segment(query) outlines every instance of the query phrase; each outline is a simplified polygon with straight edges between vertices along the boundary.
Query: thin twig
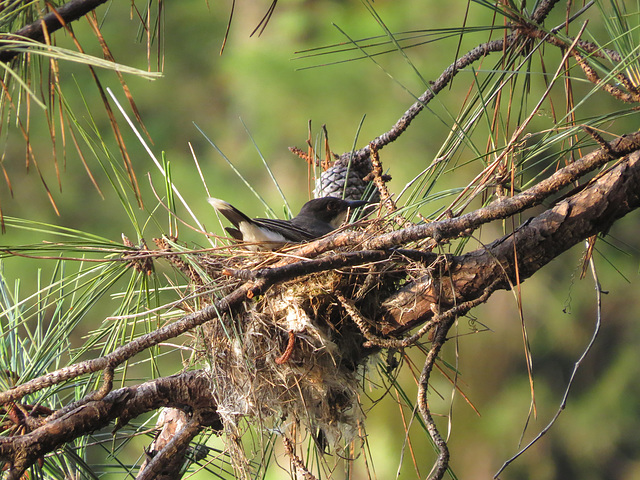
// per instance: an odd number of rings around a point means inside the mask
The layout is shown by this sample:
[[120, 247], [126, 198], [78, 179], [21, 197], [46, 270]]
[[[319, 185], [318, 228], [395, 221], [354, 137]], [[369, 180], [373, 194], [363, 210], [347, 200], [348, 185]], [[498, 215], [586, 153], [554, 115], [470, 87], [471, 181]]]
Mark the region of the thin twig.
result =
[[440, 434], [431, 413], [428, 405], [427, 396], [430, 375], [435, 362], [442, 347], [446, 341], [447, 334], [456, 317], [453, 317], [448, 321], [442, 324], [437, 327], [433, 342], [425, 360], [422, 372], [420, 376], [417, 397], [417, 405], [425, 423], [428, 431], [438, 450], [438, 457], [428, 478], [434, 480], [441, 480], [448, 467], [449, 457], [449, 452], [447, 444]]
[[297, 472], [301, 475], [304, 480], [318, 480], [308, 469], [304, 463], [295, 452], [293, 442], [284, 435], [282, 435], [282, 439], [285, 452], [291, 459], [291, 461], [295, 467]]
[[65, 367], [22, 384], [0, 393], [0, 404], [15, 401], [27, 395], [43, 389], [83, 375], [103, 370], [108, 367], [114, 368], [144, 350], [186, 332], [235, 308], [242, 304], [250, 290], [261, 292], [266, 286], [266, 282], [257, 282], [241, 286], [225, 297], [198, 311], [184, 316], [179, 320], [140, 337], [104, 356]]
[[501, 472], [531, 447], [543, 436], [550, 430], [566, 406], [571, 388], [576, 375], [582, 363], [592, 348], [600, 331], [602, 316], [601, 304], [602, 296], [602, 291], [596, 270], [595, 263], [591, 256], [589, 263], [593, 278], [596, 294], [596, 321], [591, 339], [581, 355], [575, 363], [564, 393], [562, 400], [558, 409], [553, 417], [546, 427], [528, 444], [512, 457], [504, 463], [494, 476], [497, 479]]

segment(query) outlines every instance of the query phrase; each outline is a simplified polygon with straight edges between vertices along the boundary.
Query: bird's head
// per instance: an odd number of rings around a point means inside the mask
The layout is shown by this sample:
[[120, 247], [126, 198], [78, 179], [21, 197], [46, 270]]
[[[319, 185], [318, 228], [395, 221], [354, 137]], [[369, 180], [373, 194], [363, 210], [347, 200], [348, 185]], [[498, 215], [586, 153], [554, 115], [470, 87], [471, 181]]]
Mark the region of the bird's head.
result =
[[303, 217], [312, 218], [330, 225], [334, 229], [339, 227], [345, 220], [349, 209], [351, 209], [366, 205], [369, 202], [361, 200], [345, 200], [334, 197], [324, 197], [311, 200], [304, 205], [297, 217]]

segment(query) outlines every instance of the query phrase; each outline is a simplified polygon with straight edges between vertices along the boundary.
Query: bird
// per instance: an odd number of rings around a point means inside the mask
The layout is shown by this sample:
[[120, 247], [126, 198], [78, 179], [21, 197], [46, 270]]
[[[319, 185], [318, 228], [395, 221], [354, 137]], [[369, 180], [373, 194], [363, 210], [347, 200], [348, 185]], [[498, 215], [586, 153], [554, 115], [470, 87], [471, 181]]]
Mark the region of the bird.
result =
[[363, 200], [345, 200], [334, 197], [324, 197], [311, 200], [304, 204], [298, 214], [290, 220], [256, 218], [252, 219], [242, 212], [225, 201], [209, 196], [208, 201], [212, 206], [232, 223], [234, 227], [227, 227], [226, 231], [236, 240], [250, 244], [248, 248], [252, 250], [273, 250], [289, 243], [299, 243], [306, 242], [325, 235], [336, 229], [346, 220], [349, 210], [370, 203]]

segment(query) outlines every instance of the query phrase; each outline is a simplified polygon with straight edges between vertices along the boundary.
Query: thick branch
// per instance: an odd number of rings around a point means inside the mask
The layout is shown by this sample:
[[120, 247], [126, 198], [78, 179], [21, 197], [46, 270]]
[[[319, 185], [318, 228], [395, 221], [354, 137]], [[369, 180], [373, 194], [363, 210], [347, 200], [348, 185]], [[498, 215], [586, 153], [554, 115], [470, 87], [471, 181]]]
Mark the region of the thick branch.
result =
[[[447, 269], [440, 278], [431, 275], [409, 285], [386, 300], [381, 307], [378, 321], [384, 334], [398, 334], [428, 320], [437, 309], [449, 308], [458, 303], [476, 298], [482, 294], [484, 288], [496, 280], [500, 281], [499, 288], [509, 288], [518, 281], [522, 282], [565, 251], [589, 237], [608, 230], [614, 222], [640, 206], [640, 152], [634, 152], [624, 161], [574, 195], [563, 200], [547, 211], [525, 222], [513, 233], [495, 241], [483, 248], [458, 257], [451, 257]], [[518, 274], [516, 278], [516, 263]]]
[[[65, 25], [80, 18], [107, 1], [108, 0], [72, 0], [59, 8], [54, 12], [45, 15], [43, 19], [37, 21], [21, 29], [13, 34], [15, 40], [26, 38], [42, 43], [45, 41], [45, 31], [49, 34], [61, 28]], [[0, 41], [0, 62], [8, 62], [21, 53], [15, 50], [5, 49], [7, 44], [4, 42]]]
[[130, 420], [144, 413], [168, 406], [187, 410], [194, 413], [203, 426], [210, 426], [217, 430], [223, 428], [216, 413], [216, 405], [211, 393], [212, 389], [209, 379], [203, 371], [192, 371], [168, 377], [154, 380], [132, 387], [128, 387], [113, 391], [101, 400], [90, 402], [24, 435], [0, 438], [0, 459], [10, 463], [12, 468], [7, 479], [18, 479], [25, 470], [38, 458], [77, 438], [102, 428], [117, 419], [119, 428]]

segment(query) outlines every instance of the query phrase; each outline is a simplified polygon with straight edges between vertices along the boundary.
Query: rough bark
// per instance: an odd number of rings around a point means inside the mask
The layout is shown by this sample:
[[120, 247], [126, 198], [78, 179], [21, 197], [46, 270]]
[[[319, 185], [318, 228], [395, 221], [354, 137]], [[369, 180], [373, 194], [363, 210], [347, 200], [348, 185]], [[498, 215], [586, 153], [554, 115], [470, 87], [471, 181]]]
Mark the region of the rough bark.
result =
[[500, 281], [498, 287], [505, 289], [530, 277], [545, 265], [573, 246], [594, 235], [607, 231], [615, 221], [640, 206], [640, 152], [635, 152], [574, 195], [564, 199], [543, 213], [526, 221], [512, 233], [501, 238], [482, 248], [457, 257], [447, 257], [436, 266], [438, 270], [406, 286], [384, 302], [377, 321], [383, 334], [397, 335], [428, 320], [436, 311], [448, 309], [458, 303], [478, 298], [486, 287], [496, 280]]
[[200, 425], [218, 429], [222, 428], [211, 392], [211, 387], [208, 377], [201, 371], [192, 371], [168, 377], [154, 380], [136, 386], [123, 388], [113, 391], [100, 400], [87, 402], [51, 421], [45, 423], [26, 434], [0, 438], [0, 460], [8, 463], [11, 468], [6, 480], [19, 479], [24, 471], [40, 457], [79, 437], [103, 428], [117, 419], [116, 429], [120, 428], [130, 420], [144, 413], [164, 407], [173, 407], [188, 411], [191, 416], [197, 417]]

